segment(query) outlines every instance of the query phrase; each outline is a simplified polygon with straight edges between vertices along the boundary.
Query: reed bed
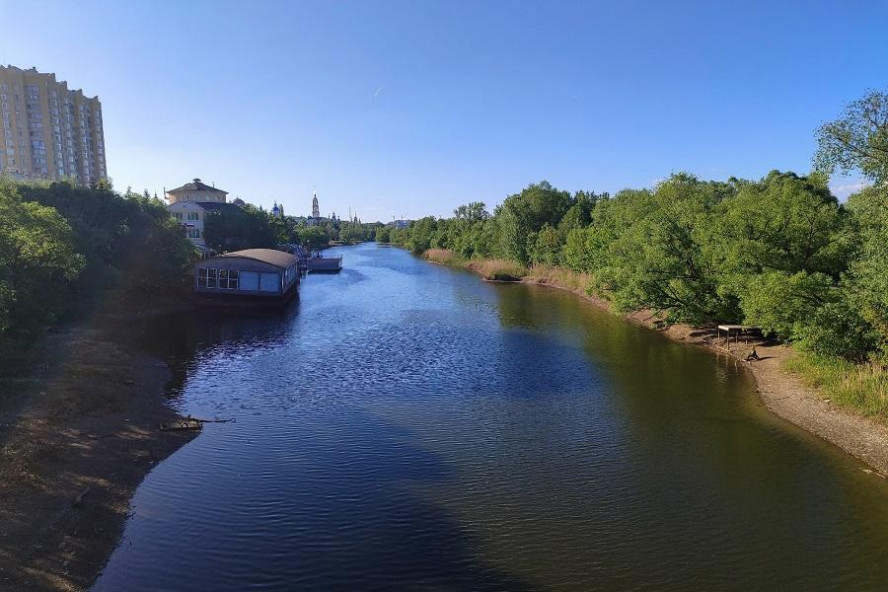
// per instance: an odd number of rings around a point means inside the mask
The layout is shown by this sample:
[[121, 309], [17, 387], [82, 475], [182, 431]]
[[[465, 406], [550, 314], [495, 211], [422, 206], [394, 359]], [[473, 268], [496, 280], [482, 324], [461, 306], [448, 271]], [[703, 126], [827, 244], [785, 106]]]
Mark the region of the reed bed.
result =
[[537, 264], [531, 267], [525, 279], [542, 284], [552, 285], [561, 288], [577, 292], [587, 293], [592, 283], [592, 275], [585, 273], [578, 273], [569, 269]]

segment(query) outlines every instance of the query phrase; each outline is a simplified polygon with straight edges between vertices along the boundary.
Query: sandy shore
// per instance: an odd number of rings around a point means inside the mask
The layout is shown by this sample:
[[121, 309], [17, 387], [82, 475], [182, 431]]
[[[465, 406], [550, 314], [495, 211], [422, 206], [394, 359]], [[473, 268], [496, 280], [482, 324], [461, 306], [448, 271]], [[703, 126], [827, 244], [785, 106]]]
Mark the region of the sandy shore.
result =
[[178, 417], [164, 402], [164, 388], [171, 375], [165, 363], [140, 352], [132, 341], [132, 315], [116, 316], [106, 311], [90, 321], [50, 335], [33, 351], [22, 357], [23, 368], [16, 368], [5, 359], [0, 385], [4, 403], [0, 416], [0, 590], [85, 590], [91, 585], [119, 540], [134, 490], [154, 466], [196, 435], [192, 432], [161, 432], [158, 424]]
[[[765, 407], [778, 416], [833, 444], [862, 461], [877, 475], [888, 479], [888, 426], [881, 422], [862, 416], [852, 410], [830, 404], [829, 395], [804, 384], [801, 379], [783, 368], [783, 362], [795, 354], [791, 347], [757, 342], [724, 345], [724, 340], [719, 340], [714, 329], [699, 328], [678, 324], [663, 328], [651, 313], [639, 312], [625, 317], [629, 320], [656, 330], [677, 341], [704, 347], [717, 352], [730, 355], [742, 363], [756, 378], [758, 392]], [[608, 301], [588, 296], [584, 291], [568, 288], [528, 277], [521, 282], [570, 291], [599, 307], [612, 312]], [[754, 345], [761, 360], [752, 362], [743, 361]]]

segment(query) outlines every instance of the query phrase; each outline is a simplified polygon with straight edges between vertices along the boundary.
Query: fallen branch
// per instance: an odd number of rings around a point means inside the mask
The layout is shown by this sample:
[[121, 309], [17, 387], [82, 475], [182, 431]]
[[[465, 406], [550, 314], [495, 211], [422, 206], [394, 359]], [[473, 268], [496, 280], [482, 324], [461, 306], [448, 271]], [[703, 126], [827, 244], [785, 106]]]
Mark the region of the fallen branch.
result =
[[168, 423], [161, 423], [159, 426], [160, 431], [197, 431], [202, 429], [202, 423], [191, 420], [186, 420], [182, 421], [176, 421]]
[[99, 436], [88, 434], [86, 434], [86, 437], [90, 439], [97, 440], [106, 438], [111, 437], [118, 437], [118, 434], [114, 433], [107, 433], [109, 434], [97, 435]]
[[72, 503], [73, 507], [81, 507], [83, 504], [83, 500], [86, 495], [91, 491], [91, 487], [87, 487], [86, 489], [76, 496]]
[[221, 419], [206, 419], [194, 418], [190, 416], [184, 418], [188, 421], [193, 421], [203, 423], [235, 423], [237, 418]]

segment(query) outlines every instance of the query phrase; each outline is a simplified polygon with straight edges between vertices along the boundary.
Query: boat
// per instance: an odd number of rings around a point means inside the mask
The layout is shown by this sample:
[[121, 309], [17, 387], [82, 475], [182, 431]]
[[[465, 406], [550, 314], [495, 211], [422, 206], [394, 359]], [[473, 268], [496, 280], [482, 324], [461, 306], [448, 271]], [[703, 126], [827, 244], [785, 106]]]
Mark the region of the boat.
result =
[[324, 257], [320, 252], [316, 252], [310, 257], [306, 258], [306, 266], [309, 273], [339, 273], [342, 269], [342, 256], [336, 257]]
[[276, 250], [264, 249], [249, 249], [229, 253], [201, 260], [194, 266], [194, 285], [195, 295], [199, 303], [215, 306], [230, 306], [283, 305], [296, 296], [299, 287], [298, 258], [294, 255]]

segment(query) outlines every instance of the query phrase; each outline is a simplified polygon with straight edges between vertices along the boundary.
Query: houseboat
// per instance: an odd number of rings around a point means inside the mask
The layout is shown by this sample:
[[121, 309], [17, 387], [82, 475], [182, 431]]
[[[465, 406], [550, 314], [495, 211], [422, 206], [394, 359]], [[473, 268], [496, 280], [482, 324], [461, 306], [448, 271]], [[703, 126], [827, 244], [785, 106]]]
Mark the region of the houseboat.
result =
[[295, 255], [271, 249], [250, 249], [228, 253], [202, 260], [194, 266], [194, 288], [197, 299], [202, 303], [214, 305], [274, 305], [286, 303], [296, 295], [299, 284], [298, 259]]
[[313, 273], [337, 273], [341, 271], [342, 267], [342, 257], [324, 257], [319, 251], [306, 259], [306, 264], [308, 272]]

